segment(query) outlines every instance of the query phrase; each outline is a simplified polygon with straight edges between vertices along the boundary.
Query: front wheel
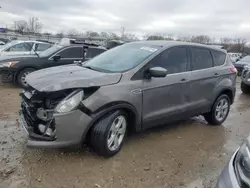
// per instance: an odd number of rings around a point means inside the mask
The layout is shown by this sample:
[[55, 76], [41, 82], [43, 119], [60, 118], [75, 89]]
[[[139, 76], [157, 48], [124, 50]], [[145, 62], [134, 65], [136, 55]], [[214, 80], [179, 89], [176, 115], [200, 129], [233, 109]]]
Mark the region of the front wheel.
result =
[[125, 138], [127, 130], [127, 115], [124, 111], [120, 110], [118, 110], [114, 112], [109, 114], [102, 118], [96, 123], [91, 131], [90, 136], [90, 143], [96, 153], [97, 152], [100, 156], [110, 157], [114, 155], [119, 152], [121, 148]]
[[223, 94], [219, 96], [215, 102], [210, 112], [205, 114], [204, 115], [205, 120], [210, 124], [213, 125], [221, 125], [226, 119], [229, 113], [230, 109], [230, 102], [229, 97], [225, 94]]
[[26, 76], [30, 73], [36, 71], [35, 69], [31, 68], [27, 68], [22, 70], [18, 73], [17, 77], [17, 81], [20, 86], [25, 89], [26, 87], [27, 89], [28, 85], [26, 81]]
[[250, 86], [248, 85], [243, 82], [241, 82], [241, 91], [246, 94], [249, 94], [250, 92]]

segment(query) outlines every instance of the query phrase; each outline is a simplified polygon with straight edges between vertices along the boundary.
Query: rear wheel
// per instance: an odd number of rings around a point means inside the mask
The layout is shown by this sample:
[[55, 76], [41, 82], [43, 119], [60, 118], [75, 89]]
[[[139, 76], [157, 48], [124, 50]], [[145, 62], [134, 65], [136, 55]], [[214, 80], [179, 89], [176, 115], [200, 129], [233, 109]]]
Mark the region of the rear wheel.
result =
[[243, 82], [241, 82], [241, 89], [243, 93], [249, 94], [250, 92], [250, 86], [246, 84]]
[[23, 88], [27, 88], [28, 86], [27, 82], [26, 81], [26, 76], [30, 73], [36, 71], [36, 69], [31, 68], [28, 68], [24, 69], [18, 73], [17, 77], [17, 81], [19, 85]]
[[223, 94], [219, 96], [215, 102], [210, 112], [205, 114], [204, 115], [205, 120], [210, 124], [213, 125], [221, 125], [226, 119], [230, 110], [230, 102], [229, 97], [225, 94]]
[[119, 152], [122, 146], [127, 130], [127, 115], [124, 111], [120, 110], [116, 110], [118, 111], [113, 112], [102, 118], [96, 123], [91, 131], [90, 136], [90, 144], [93, 148], [95, 152], [102, 156], [109, 157], [113, 156], [114, 155]]

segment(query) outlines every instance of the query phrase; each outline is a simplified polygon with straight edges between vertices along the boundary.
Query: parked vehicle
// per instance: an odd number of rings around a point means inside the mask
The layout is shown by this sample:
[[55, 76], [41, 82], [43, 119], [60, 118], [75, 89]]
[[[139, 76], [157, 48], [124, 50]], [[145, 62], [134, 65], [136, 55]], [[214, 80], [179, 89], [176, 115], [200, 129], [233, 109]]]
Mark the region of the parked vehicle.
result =
[[5, 42], [1, 41], [0, 42], [1, 47], [3, 45], [5, 45]]
[[234, 64], [237, 60], [239, 60], [242, 54], [240, 53], [228, 53], [228, 54]]
[[108, 41], [105, 45], [105, 48], [110, 49], [121, 45], [125, 44], [125, 42], [120, 40], [110, 40], [112, 41]]
[[37, 53], [41, 52], [51, 47], [52, 45], [49, 43], [42, 42], [36, 41], [25, 41], [13, 40], [5, 45], [1, 48], [0, 49], [0, 56], [14, 56], [29, 55], [33, 55]]
[[28, 147], [43, 148], [58, 148], [81, 144], [85, 142], [89, 143], [98, 154], [105, 156], [113, 156], [121, 149], [126, 135], [129, 131], [141, 131], [154, 126], [202, 114], [210, 125], [221, 125], [227, 117], [235, 96], [236, 70], [227, 54], [224, 50], [213, 48], [203, 45], [170, 41], [141, 41], [128, 43], [107, 51], [92, 59], [83, 65], [69, 65], [40, 70], [28, 75], [26, 79], [29, 88], [21, 93], [22, 101], [20, 115], [20, 122], [28, 133]]
[[249, 94], [250, 92], [250, 63], [249, 65], [245, 65], [242, 72], [241, 77], [241, 91], [246, 94]]
[[222, 172], [217, 183], [217, 184], [216, 188], [246, 188], [250, 186], [250, 176], [249, 178], [250, 170], [250, 157], [249, 153], [250, 147], [250, 137], [248, 137], [243, 143], [240, 148], [236, 150], [236, 151], [231, 158]]
[[238, 75], [242, 75], [241, 74], [244, 68], [244, 66], [249, 65], [250, 65], [250, 55], [248, 55], [246, 56], [234, 63], [234, 65], [236, 68], [238, 72]]
[[7, 58], [0, 58], [0, 74], [2, 74], [2, 82], [12, 82], [17, 83], [23, 88], [27, 88], [27, 83], [25, 79], [28, 74], [34, 71], [45, 68], [56, 66], [69, 64], [74, 63], [80, 63], [93, 57], [107, 50], [102, 47], [93, 46], [85, 44], [76, 44], [72, 45], [68, 45], [64, 46], [56, 45], [36, 55], [38, 56], [27, 56]]

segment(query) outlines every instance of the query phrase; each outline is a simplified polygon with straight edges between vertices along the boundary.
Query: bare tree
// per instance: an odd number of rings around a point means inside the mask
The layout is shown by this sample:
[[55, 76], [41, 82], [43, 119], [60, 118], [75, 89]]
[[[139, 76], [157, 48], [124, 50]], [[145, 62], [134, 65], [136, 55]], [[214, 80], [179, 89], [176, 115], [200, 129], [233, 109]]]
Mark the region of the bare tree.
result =
[[99, 33], [95, 32], [93, 32], [89, 33], [89, 36], [92, 37], [99, 37], [100, 36]]
[[28, 22], [28, 26], [27, 29], [29, 33], [38, 33], [40, 32], [42, 28], [42, 24], [37, 17], [30, 17]]
[[23, 20], [18, 20], [20, 21], [14, 21], [14, 28], [15, 32], [22, 34], [27, 31], [28, 26], [27, 22]]
[[226, 49], [227, 49], [232, 45], [233, 41], [233, 39], [232, 38], [224, 37], [225, 38], [221, 38], [220, 41], [222, 46]]
[[101, 32], [100, 35], [101, 37], [108, 38], [108, 34], [105, 32]]
[[55, 37], [56, 36], [60, 38], [63, 38], [64, 36], [64, 31], [58, 31], [60, 32], [56, 33]]
[[191, 38], [191, 42], [199, 43], [203, 44], [207, 44], [211, 42], [211, 38], [209, 36], [205, 35], [200, 35], [198, 36], [194, 36]]
[[68, 36], [70, 37], [74, 37], [78, 35], [78, 31], [75, 29], [70, 29], [67, 33]]

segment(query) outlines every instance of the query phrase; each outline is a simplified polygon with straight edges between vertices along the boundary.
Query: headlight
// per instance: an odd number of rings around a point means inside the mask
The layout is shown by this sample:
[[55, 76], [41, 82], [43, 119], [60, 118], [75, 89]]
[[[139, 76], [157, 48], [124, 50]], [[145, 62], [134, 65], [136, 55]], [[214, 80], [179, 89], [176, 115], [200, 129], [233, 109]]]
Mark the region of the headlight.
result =
[[249, 186], [250, 186], [250, 159], [249, 142], [247, 139], [242, 145], [239, 150], [236, 156], [235, 161], [235, 168], [237, 177], [240, 184], [245, 184]]
[[17, 63], [20, 61], [10, 61], [12, 62], [8, 62], [1, 64], [1, 65], [5, 67], [12, 67]]
[[79, 91], [80, 90], [72, 92], [68, 97], [67, 97], [56, 106], [55, 111], [59, 113], [64, 113], [69, 112], [77, 108], [81, 101], [82, 101], [84, 94], [83, 90]]

